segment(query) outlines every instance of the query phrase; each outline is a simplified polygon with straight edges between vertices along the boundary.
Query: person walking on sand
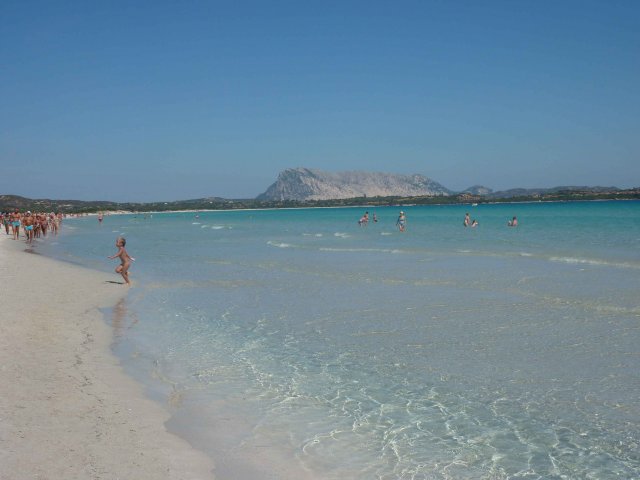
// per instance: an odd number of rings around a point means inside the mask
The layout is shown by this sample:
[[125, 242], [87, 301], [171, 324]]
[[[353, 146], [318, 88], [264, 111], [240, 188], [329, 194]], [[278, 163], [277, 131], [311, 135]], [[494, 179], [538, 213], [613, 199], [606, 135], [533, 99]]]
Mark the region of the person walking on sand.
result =
[[23, 219], [24, 227], [24, 231], [26, 238], [27, 244], [32, 244], [34, 237], [34, 228], [35, 220], [33, 215], [28, 210]]
[[110, 259], [120, 258], [121, 263], [115, 270], [116, 273], [120, 273], [128, 286], [130, 283], [128, 273], [131, 261], [135, 261], [135, 259], [129, 255], [125, 248], [126, 243], [126, 239], [123, 237], [118, 237], [116, 240], [116, 246], [119, 249], [117, 253], [112, 256], [107, 257]]
[[20, 236], [21, 219], [21, 215], [17, 209], [16, 209], [11, 218], [12, 218], [13, 236], [14, 240], [18, 240]]

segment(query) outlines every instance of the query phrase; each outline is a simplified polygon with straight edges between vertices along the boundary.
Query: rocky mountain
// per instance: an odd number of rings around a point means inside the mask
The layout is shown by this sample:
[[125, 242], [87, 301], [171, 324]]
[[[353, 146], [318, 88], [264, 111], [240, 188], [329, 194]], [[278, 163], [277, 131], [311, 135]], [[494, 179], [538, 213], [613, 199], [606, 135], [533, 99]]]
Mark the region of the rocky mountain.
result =
[[397, 196], [401, 197], [418, 196], [447, 196], [452, 193], [442, 185], [422, 175], [404, 175], [374, 172], [355, 171], [331, 172], [305, 168], [291, 168], [281, 172], [276, 181], [262, 194], [255, 199], [264, 201], [301, 200], [319, 200], [340, 199], [360, 197], [382, 197]]

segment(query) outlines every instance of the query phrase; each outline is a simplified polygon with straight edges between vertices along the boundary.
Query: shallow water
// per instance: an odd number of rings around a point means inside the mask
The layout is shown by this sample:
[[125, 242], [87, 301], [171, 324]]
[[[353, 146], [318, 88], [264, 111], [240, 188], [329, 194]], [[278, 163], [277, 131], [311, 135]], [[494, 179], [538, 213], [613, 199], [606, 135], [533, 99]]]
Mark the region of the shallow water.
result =
[[[169, 426], [215, 457], [218, 478], [425, 479], [526, 478], [640, 478], [640, 202], [586, 202], [464, 206], [403, 207], [408, 217], [406, 233], [394, 229], [398, 208], [368, 208], [380, 222], [358, 227], [364, 208], [251, 211], [109, 216], [101, 226], [94, 218], [68, 220], [58, 241], [37, 246], [53, 255], [109, 272], [115, 265], [104, 258], [115, 252], [115, 236], [125, 234], [128, 251], [137, 259], [131, 268], [134, 285], [128, 298], [112, 315], [118, 341], [114, 347], [131, 373], [148, 385], [151, 394], [170, 404], [175, 414]], [[465, 211], [480, 222], [474, 229], [461, 226]], [[520, 227], [508, 228], [505, 223], [517, 214]]]

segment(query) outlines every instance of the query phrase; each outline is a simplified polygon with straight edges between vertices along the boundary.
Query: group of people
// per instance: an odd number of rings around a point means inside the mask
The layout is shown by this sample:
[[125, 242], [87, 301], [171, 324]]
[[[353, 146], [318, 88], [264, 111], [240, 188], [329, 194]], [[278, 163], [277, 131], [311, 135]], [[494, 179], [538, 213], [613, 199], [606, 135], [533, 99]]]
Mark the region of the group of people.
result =
[[[401, 232], [405, 232], [406, 218], [405, 213], [401, 210], [396, 223], [396, 225]], [[369, 222], [369, 213], [367, 210], [362, 217], [358, 220], [358, 224], [362, 227], [366, 227]], [[373, 216], [373, 222], [377, 224], [378, 220], [376, 213], [374, 211]]]
[[[23, 236], [28, 244], [32, 244], [35, 238], [45, 237], [49, 232], [56, 235], [58, 232], [63, 219], [62, 214], [36, 212], [26, 211], [24, 214], [17, 209], [13, 211], [0, 212], [0, 224], [4, 226], [6, 235], [12, 235], [14, 240], [19, 240]], [[129, 267], [134, 258], [129, 255], [125, 248], [126, 240], [122, 237], [118, 237], [116, 241], [117, 253], [107, 258], [114, 259], [118, 257], [121, 263], [115, 270], [123, 277], [126, 284], [130, 284], [128, 273]], [[102, 223], [103, 217], [100, 213], [98, 221]]]
[[[366, 211], [363, 216], [359, 219], [358, 224], [361, 226], [367, 226], [369, 222], [369, 213], [370, 212]], [[373, 222], [375, 223], [379, 222], [376, 214], [374, 211], [373, 216]]]
[[48, 213], [40, 212], [32, 213], [30, 210], [23, 214], [17, 209], [11, 212], [8, 211], [0, 213], [0, 220], [5, 229], [6, 235], [12, 235], [15, 240], [19, 239], [22, 232], [28, 244], [32, 244], [34, 239], [46, 236], [48, 232], [52, 232], [55, 236], [58, 232], [62, 219], [62, 214]]
[[478, 225], [478, 221], [475, 219], [472, 220], [470, 217], [469, 213], [466, 213], [465, 216], [463, 223], [464, 227], [477, 227]]
[[[477, 220], [473, 219], [470, 218], [470, 214], [466, 212], [465, 217], [463, 223], [464, 227], [474, 227], [478, 226], [478, 224]], [[512, 227], [517, 227], [518, 225], [518, 221], [516, 216], [513, 216], [513, 218], [507, 222], [507, 226]]]
[[[400, 211], [396, 223], [397, 228], [400, 232], [404, 232], [406, 228], [406, 216], [404, 211]], [[477, 227], [479, 224], [476, 219], [471, 219], [470, 214], [466, 212], [463, 223], [464, 227]], [[367, 226], [369, 221], [369, 213], [367, 210], [357, 223], [361, 226]], [[507, 222], [507, 226], [512, 227], [518, 227], [518, 221], [516, 215], [512, 219]], [[373, 217], [373, 221], [376, 222], [378, 221], [376, 214], [374, 212]]]

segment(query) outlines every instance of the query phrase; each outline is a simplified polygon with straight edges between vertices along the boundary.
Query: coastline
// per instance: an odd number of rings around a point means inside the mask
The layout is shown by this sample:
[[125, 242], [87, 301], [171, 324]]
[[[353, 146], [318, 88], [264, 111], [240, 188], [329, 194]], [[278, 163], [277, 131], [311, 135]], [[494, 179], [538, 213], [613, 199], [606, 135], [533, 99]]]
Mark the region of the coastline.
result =
[[[422, 204], [418, 203], [382, 205], [371, 204], [353, 205], [317, 206], [281, 207], [247, 208], [211, 209], [190, 209], [168, 210], [125, 210], [102, 210], [103, 214], [108, 215], [141, 215], [148, 214], [152, 215], [161, 214], [188, 213], [201, 213], [214, 212], [218, 213], [229, 212], [276, 211], [281, 210], [305, 210], [328, 209], [350, 209], [363, 208], [367, 209], [380, 208], [394, 208], [430, 206], [464, 206], [464, 207], [488, 205], [505, 205], [538, 204], [559, 203], [557, 204], [576, 203], [607, 202], [640, 202], [640, 199], [634, 198], [605, 198], [601, 199], [536, 200], [532, 199], [528, 200], [500, 201], [487, 201], [479, 203], [475, 202], [441, 203], [426, 203]], [[84, 216], [93, 217], [99, 214], [95, 212], [87, 212], [80, 215]]]
[[4, 386], [0, 399], [0, 478], [8, 480], [45, 479], [165, 479], [188, 480], [213, 479], [213, 462], [205, 454], [192, 448], [187, 441], [167, 431], [164, 425], [171, 415], [163, 407], [145, 396], [142, 386], [126, 375], [110, 349], [114, 331], [104, 320], [99, 308], [113, 307], [126, 296], [127, 290], [123, 285], [111, 283], [114, 277], [35, 254], [28, 254], [23, 240], [15, 241], [3, 234], [0, 238], [0, 277], [3, 287], [2, 318], [0, 322], [0, 383]]

